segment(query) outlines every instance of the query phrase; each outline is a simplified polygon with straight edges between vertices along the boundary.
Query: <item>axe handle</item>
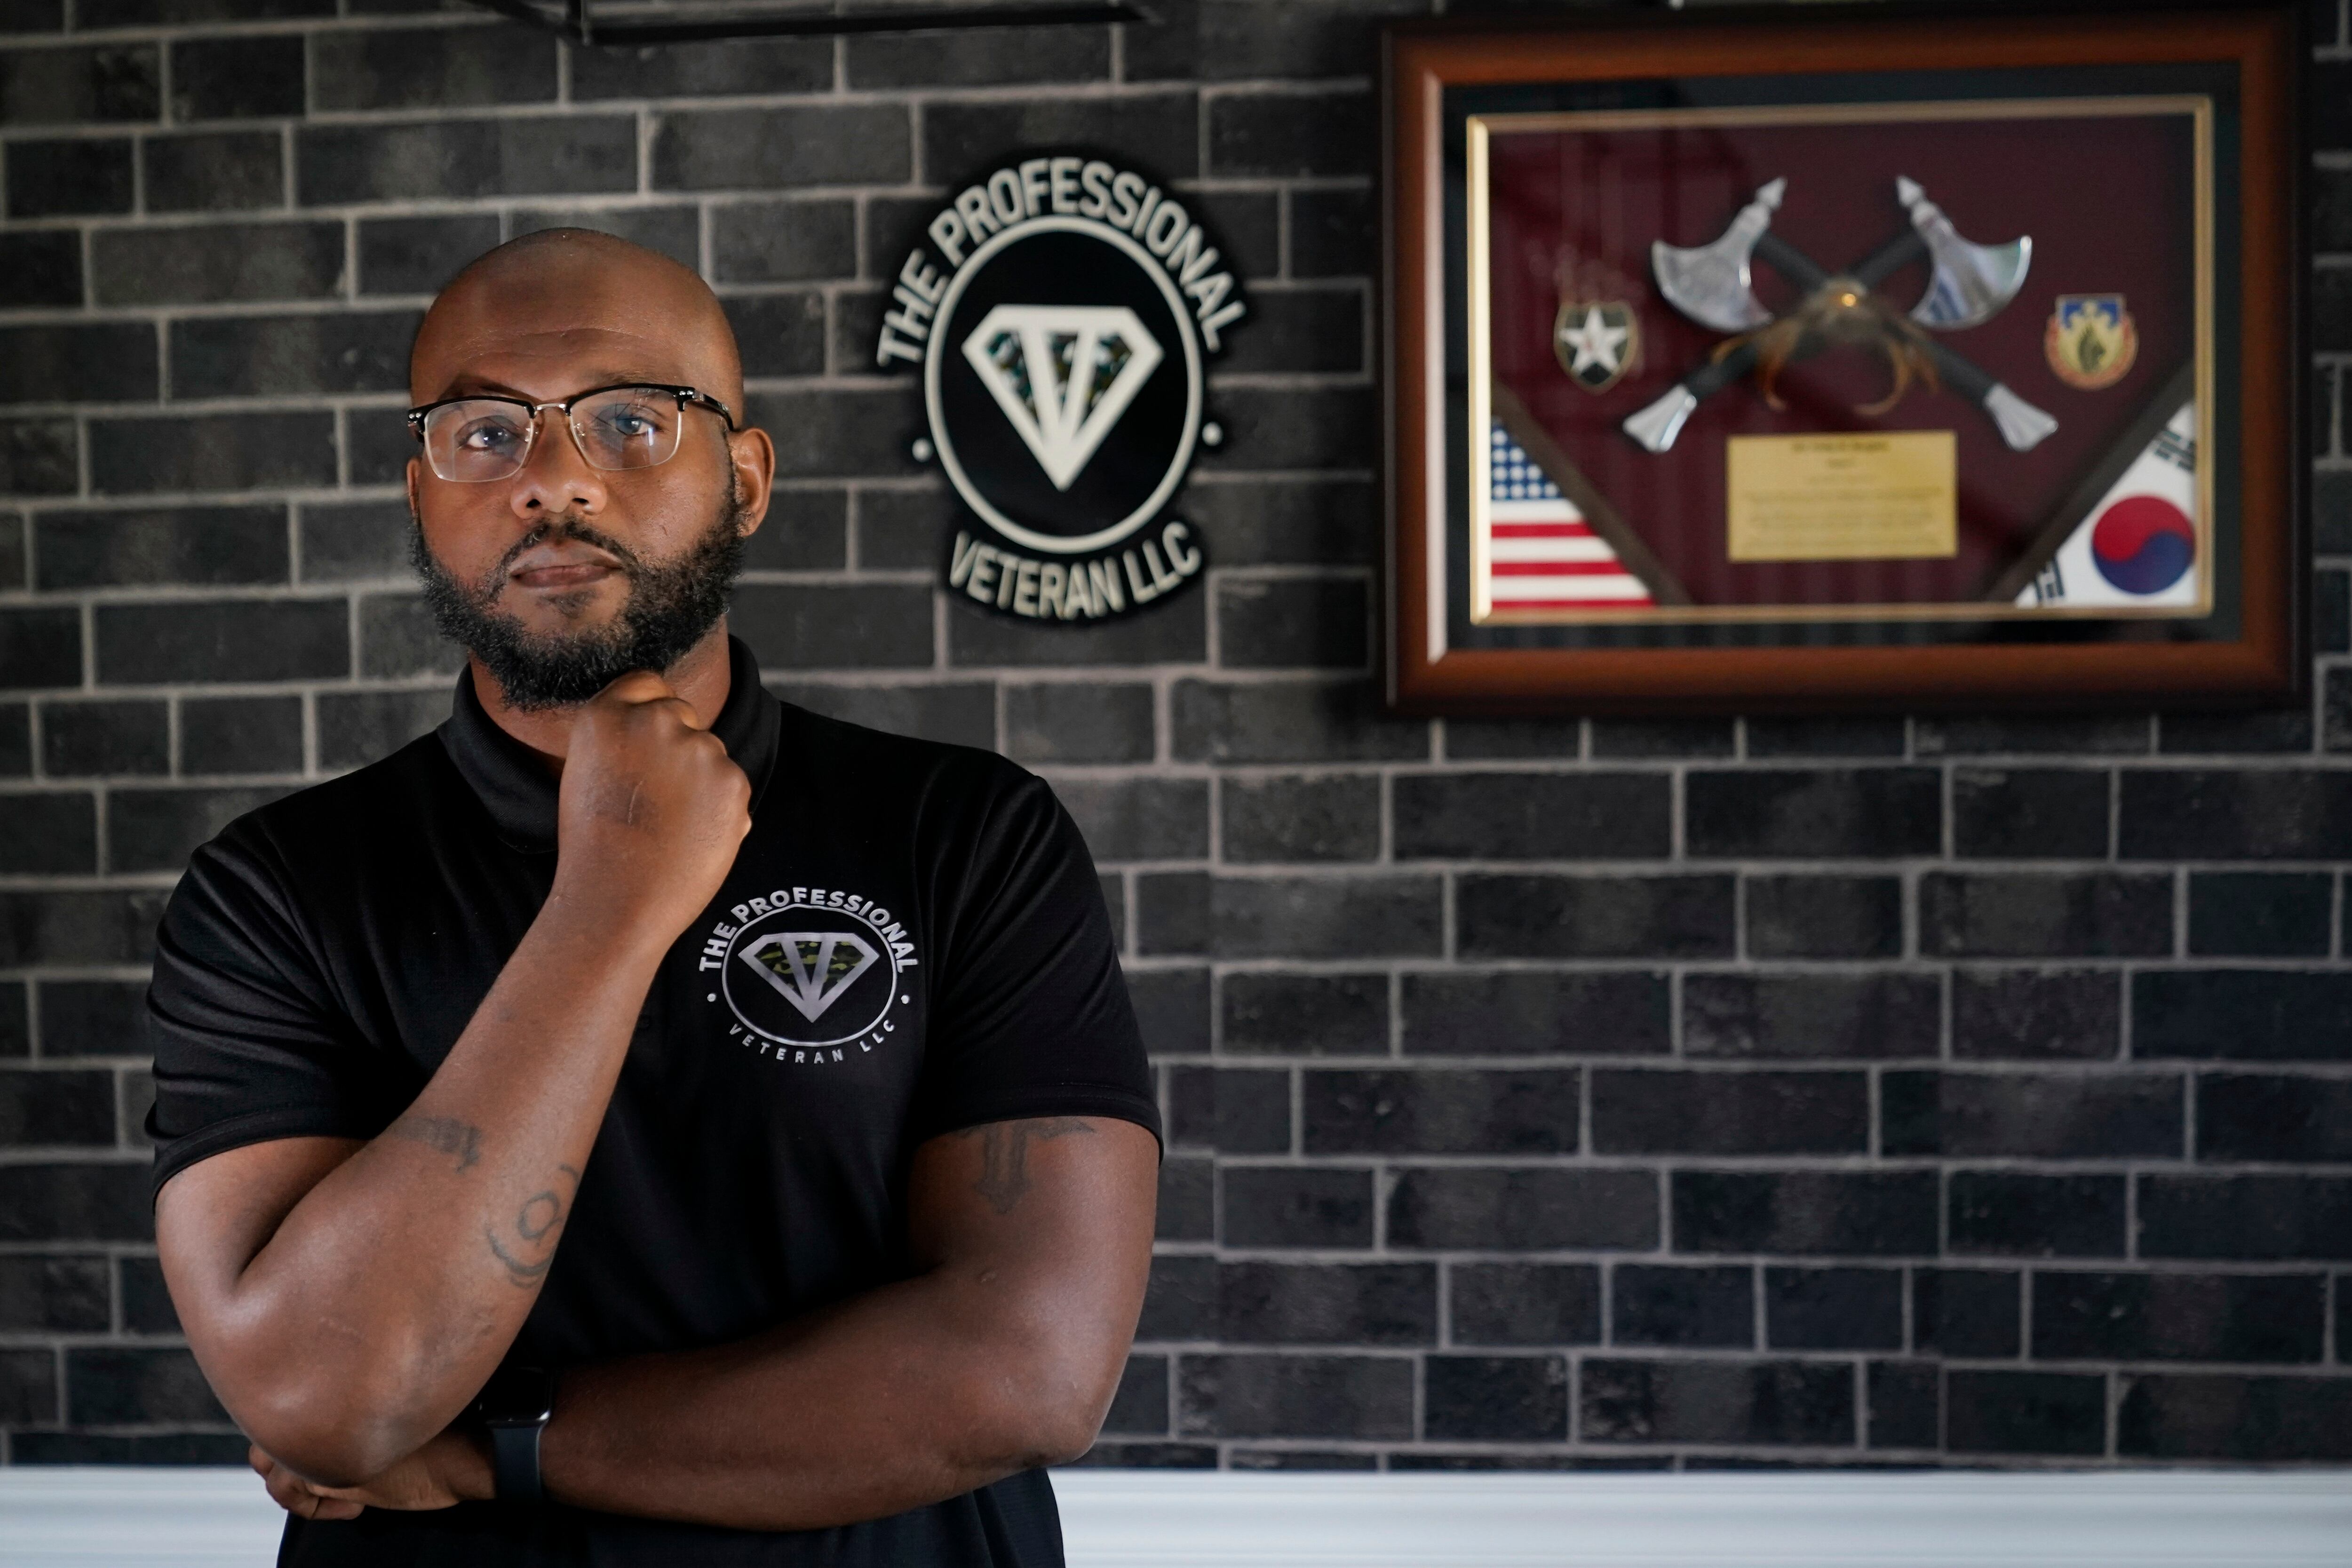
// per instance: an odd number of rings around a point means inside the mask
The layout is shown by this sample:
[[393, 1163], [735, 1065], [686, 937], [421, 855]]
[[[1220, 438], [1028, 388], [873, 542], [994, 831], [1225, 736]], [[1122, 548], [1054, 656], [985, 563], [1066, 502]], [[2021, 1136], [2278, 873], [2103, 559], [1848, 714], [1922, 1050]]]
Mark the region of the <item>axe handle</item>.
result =
[[[1807, 294], [1829, 281], [1832, 275], [1804, 253], [1769, 230], [1759, 237], [1753, 253]], [[1916, 229], [1907, 229], [1851, 268], [1846, 274], [1868, 289], [1874, 289], [1888, 277], [1927, 255], [1925, 241]]]
[[[1754, 254], [1808, 293], [1829, 281], [1830, 275], [1805, 254], [1768, 230], [1759, 237]], [[1908, 229], [1854, 267], [1848, 275], [1869, 289], [1927, 253], [1925, 241], [1916, 229]], [[1940, 380], [1955, 392], [1980, 406], [1997, 382], [1981, 369], [1937, 342], [1927, 343]], [[1745, 347], [1703, 368], [1683, 383], [1687, 389], [1703, 398], [1730, 384], [1753, 364], [1755, 354]]]
[[1994, 378], [1974, 363], [1939, 343], [1928, 343], [1939, 378], [1947, 387], [1980, 406], [1997, 384]]
[[1695, 397], [1703, 401], [1748, 375], [1757, 363], [1758, 352], [1752, 342], [1740, 345], [1720, 358], [1705, 362], [1683, 379], [1681, 385]]
[[1758, 237], [1752, 254], [1765, 262], [1804, 294], [1811, 294], [1829, 279], [1830, 274], [1802, 252], [1768, 229]]
[[[1754, 367], [1759, 354], [1753, 343], [1744, 343], [1721, 358], [1706, 362], [1682, 379], [1681, 385], [1701, 402], [1748, 375]], [[1931, 342], [1927, 345], [1942, 384], [1980, 407], [1997, 384], [1990, 374], [1941, 343]]]
[[[1753, 254], [1808, 294], [1828, 281], [1831, 275], [1802, 252], [1769, 230], [1759, 235]], [[1719, 359], [1707, 361], [1683, 379], [1680, 385], [1701, 402], [1750, 374], [1759, 355], [1752, 343], [1742, 344]], [[1848, 274], [1869, 289], [1927, 254], [1925, 242], [1916, 229], [1908, 229], [1856, 265]], [[1996, 383], [1984, 372], [1938, 343], [1931, 343], [1938, 373], [1947, 384], [1980, 406]]]
[[1874, 289], [1887, 278], [1914, 262], [1925, 258], [1927, 253], [1925, 239], [1916, 229], [1906, 228], [1903, 234], [1855, 266], [1849, 274], [1866, 288]]

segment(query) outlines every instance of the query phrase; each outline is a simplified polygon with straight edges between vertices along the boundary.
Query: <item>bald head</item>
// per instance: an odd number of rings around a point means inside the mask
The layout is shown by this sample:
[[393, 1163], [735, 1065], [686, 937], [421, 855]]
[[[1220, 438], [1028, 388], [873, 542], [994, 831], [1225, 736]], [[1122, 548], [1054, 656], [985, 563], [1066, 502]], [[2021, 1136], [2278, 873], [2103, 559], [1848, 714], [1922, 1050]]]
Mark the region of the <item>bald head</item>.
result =
[[661, 255], [614, 236], [586, 229], [561, 228], [526, 234], [478, 258], [442, 290], [425, 318], [411, 353], [411, 394], [417, 404], [478, 391], [501, 391], [541, 400], [564, 397], [594, 385], [630, 381], [693, 385], [742, 412], [741, 371], [733, 334], [719, 300], [695, 272]]

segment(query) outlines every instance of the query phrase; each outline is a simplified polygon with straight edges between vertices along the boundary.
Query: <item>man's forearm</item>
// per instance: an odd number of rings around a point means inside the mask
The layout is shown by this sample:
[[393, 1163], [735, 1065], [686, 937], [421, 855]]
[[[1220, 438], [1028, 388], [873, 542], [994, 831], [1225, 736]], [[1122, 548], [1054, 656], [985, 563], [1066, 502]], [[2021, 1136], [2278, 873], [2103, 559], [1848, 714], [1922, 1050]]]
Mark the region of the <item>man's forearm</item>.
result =
[[312, 1185], [272, 1226], [260, 1215], [255, 1232], [268, 1238], [225, 1289], [224, 1309], [196, 1346], [232, 1414], [269, 1452], [321, 1479], [362, 1478], [415, 1448], [450, 1420], [497, 1365], [527, 1315], [552, 1258], [661, 950], [551, 898], [433, 1078], [404, 1115]]
[[1122, 1373], [1148, 1274], [1158, 1155], [1152, 1133], [1126, 1121], [1045, 1117], [989, 1124], [933, 1140], [919, 1150], [910, 1176], [909, 1243], [922, 1272], [733, 1345], [623, 1361], [566, 1373], [541, 1448], [550, 1495], [602, 1510], [751, 1529], [810, 1529], [878, 1518], [955, 1496], [1018, 1470], [1076, 1457], [1092, 1442]]
[[646, 1356], [566, 1373], [542, 1444], [542, 1467], [551, 1497], [605, 1511], [759, 1530], [813, 1529], [878, 1518], [958, 1495], [1021, 1469], [1073, 1457], [1089, 1443], [1103, 1413], [1090, 1375], [1077, 1387], [1057, 1371], [1068, 1359], [1041, 1313], [1021, 1327], [981, 1280], [937, 1274], [883, 1288], [836, 1309], [737, 1344], [687, 1353]]
[[[931, 1139], [917, 1150], [908, 1178], [908, 1261], [920, 1272], [735, 1343], [565, 1370], [541, 1447], [548, 1495], [602, 1511], [752, 1530], [815, 1529], [887, 1516], [958, 1495], [1016, 1470], [1076, 1455], [1092, 1441], [1123, 1371], [1149, 1272], [1158, 1159], [1153, 1133], [1127, 1121], [1053, 1116], [987, 1124]], [[452, 1429], [363, 1486], [325, 1493], [261, 1459], [279, 1500], [299, 1510], [437, 1507], [492, 1495], [489, 1458], [477, 1432]]]

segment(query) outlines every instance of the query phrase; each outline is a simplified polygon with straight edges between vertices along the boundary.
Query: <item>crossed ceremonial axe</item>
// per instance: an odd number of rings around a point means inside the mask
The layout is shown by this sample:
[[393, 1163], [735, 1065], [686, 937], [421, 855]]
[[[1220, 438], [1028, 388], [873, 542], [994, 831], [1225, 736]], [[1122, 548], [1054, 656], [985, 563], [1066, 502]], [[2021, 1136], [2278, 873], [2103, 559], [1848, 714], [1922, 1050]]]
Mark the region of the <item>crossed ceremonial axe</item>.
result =
[[[1928, 288], [1907, 316], [1920, 326], [1941, 332], [1979, 325], [2010, 303], [2022, 286], [2032, 256], [2030, 236], [1992, 247], [1965, 240], [1916, 182], [1899, 176], [1896, 195], [1911, 218], [1907, 230], [1843, 273], [1834, 276], [1768, 228], [1786, 191], [1785, 177], [1761, 186], [1719, 237], [1704, 247], [1678, 247], [1654, 241], [1652, 259], [1660, 291], [1676, 310], [1697, 323], [1726, 333], [1753, 332], [1780, 320], [1753, 295], [1750, 257], [1759, 257], [1806, 295], [1790, 316], [1835, 289], [1837, 303], [1851, 309], [1884, 279], [1925, 256], [1933, 265]], [[1698, 402], [1740, 379], [1757, 364], [1761, 351], [1754, 338], [1721, 349], [1654, 402], [1622, 421], [1625, 432], [1654, 454], [1669, 450]], [[1921, 344], [1942, 381], [1985, 410], [2012, 450], [2027, 451], [2058, 429], [2058, 421], [1939, 342]]]

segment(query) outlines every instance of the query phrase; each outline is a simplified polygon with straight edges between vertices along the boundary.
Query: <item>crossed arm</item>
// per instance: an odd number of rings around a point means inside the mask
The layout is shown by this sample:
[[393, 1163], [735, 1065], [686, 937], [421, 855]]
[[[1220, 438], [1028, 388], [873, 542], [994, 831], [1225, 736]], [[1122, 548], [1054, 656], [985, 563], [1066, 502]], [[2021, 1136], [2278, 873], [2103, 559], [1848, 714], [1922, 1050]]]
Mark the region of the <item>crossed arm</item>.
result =
[[[1023, 1468], [1076, 1456], [1091, 1442], [1119, 1377], [1147, 1272], [1157, 1151], [1150, 1132], [1126, 1121], [1064, 1117], [990, 1124], [931, 1140], [918, 1151], [912, 1173], [910, 1237], [917, 1275], [740, 1342], [679, 1353], [647, 1355], [566, 1372], [541, 1449], [547, 1491], [556, 1500], [612, 1512], [752, 1529], [808, 1529], [879, 1517], [959, 1494]], [[305, 1515], [349, 1518], [363, 1505], [428, 1508], [490, 1494], [489, 1466], [478, 1440], [451, 1427], [377, 1473], [310, 1475], [272, 1448], [267, 1425], [247, 1425], [274, 1497]], [[174, 1202], [194, 1209], [206, 1191], [297, 1186], [363, 1147], [346, 1140], [291, 1139], [215, 1156], [173, 1183], [196, 1182]], [[268, 1405], [274, 1368], [228, 1354], [201, 1304], [189, 1321], [191, 1339], [234, 1414]], [[393, 1136], [460, 1166], [478, 1129], [411, 1120]], [[526, 1196], [511, 1218], [516, 1238], [559, 1222], [567, 1195], [551, 1187]], [[533, 1287], [545, 1260], [498, 1259]]]

